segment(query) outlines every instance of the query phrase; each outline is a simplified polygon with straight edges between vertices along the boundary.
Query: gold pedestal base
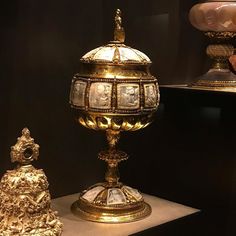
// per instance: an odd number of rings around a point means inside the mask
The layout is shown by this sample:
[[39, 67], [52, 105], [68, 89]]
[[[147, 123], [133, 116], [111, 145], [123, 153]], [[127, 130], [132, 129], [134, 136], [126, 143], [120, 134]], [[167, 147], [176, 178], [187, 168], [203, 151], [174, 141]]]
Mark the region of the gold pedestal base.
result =
[[73, 213], [78, 216], [86, 220], [98, 222], [109, 223], [123, 223], [136, 221], [145, 218], [151, 214], [151, 207], [146, 203], [145, 203], [143, 198], [139, 191], [123, 184], [119, 182], [119, 178], [118, 163], [128, 159], [128, 155], [124, 152], [116, 149], [116, 144], [120, 137], [120, 131], [109, 130], [108, 129], [106, 133], [109, 144], [109, 150], [102, 151], [98, 154], [99, 159], [106, 161], [108, 165], [108, 168], [105, 177], [106, 182], [97, 184], [80, 193], [79, 200], [74, 203], [71, 208]]
[[236, 87], [236, 75], [231, 72], [231, 71], [227, 69], [223, 70], [221, 69], [217, 70], [211, 69], [211, 70], [202, 76], [196, 79], [197, 80], [189, 85], [189, 86], [193, 87], [212, 88], [223, 88]]
[[99, 208], [95, 206], [92, 207], [87, 205], [83, 202], [83, 201], [79, 200], [74, 203], [73, 204], [71, 208], [73, 213], [83, 219], [90, 221], [104, 223], [125, 223], [132, 222], [143, 219], [151, 214], [151, 209], [150, 205], [144, 202], [134, 209], [126, 209], [114, 210], [116, 209], [110, 210], [106, 208]]
[[[141, 195], [138, 191], [127, 186], [122, 185], [114, 187], [105, 187], [106, 182], [103, 184], [99, 184], [92, 187], [85, 191], [79, 196], [79, 200], [73, 203], [71, 207], [72, 213], [77, 216], [83, 219], [90, 221], [106, 223], [126, 223], [135, 221], [143, 219], [151, 214], [151, 208], [149, 204], [145, 203]], [[97, 192], [94, 194], [96, 195], [92, 201], [87, 201], [84, 197], [89, 191], [93, 191], [97, 188], [104, 188], [99, 193]], [[118, 202], [122, 202], [118, 195], [119, 192], [124, 196], [123, 203], [110, 204], [110, 196], [112, 191], [118, 194], [113, 198]], [[138, 196], [139, 193], [141, 197], [139, 199], [135, 199], [134, 195], [130, 195], [128, 191], [134, 191], [134, 194]], [[91, 194], [88, 195], [91, 197]]]

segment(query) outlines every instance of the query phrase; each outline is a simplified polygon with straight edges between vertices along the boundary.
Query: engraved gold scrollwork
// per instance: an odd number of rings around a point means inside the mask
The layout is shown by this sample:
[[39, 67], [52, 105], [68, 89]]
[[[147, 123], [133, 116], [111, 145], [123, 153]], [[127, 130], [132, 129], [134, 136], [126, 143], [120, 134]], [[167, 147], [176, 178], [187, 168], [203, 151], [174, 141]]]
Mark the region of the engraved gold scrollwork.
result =
[[57, 216], [57, 212], [51, 211], [51, 198], [48, 189], [48, 182], [43, 170], [35, 169], [32, 165], [28, 164], [32, 161], [37, 159], [39, 154], [39, 145], [35, 143], [33, 138], [31, 138], [29, 130], [26, 127], [22, 132], [22, 136], [17, 141], [16, 145], [11, 148], [11, 156], [12, 162], [20, 162], [17, 168], [13, 170], [9, 170], [2, 178], [0, 184], [0, 236], [11, 236], [15, 235], [20, 236], [59, 236], [62, 232], [62, 225]]
[[209, 32], [205, 32], [205, 35], [210, 38], [216, 38], [221, 39], [232, 38], [236, 36], [236, 32], [222, 31], [223, 32], [219, 31], [221, 32], [213, 31], [207, 31]]

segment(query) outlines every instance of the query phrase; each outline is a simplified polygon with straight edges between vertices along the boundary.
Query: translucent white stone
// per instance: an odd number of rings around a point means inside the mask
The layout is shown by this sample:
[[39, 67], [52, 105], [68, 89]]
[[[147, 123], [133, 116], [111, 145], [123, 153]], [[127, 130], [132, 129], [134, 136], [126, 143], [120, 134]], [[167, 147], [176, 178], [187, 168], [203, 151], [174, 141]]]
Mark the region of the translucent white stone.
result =
[[89, 202], [92, 203], [95, 199], [99, 193], [105, 189], [103, 186], [99, 186], [95, 187], [86, 192], [82, 197]]
[[101, 48], [94, 56], [93, 59], [96, 60], [101, 60], [112, 61], [113, 59], [115, 48], [113, 47], [105, 47]]
[[111, 101], [112, 85], [111, 83], [99, 82], [94, 82], [96, 83], [92, 83], [90, 88], [89, 95], [89, 104], [91, 108], [104, 109], [110, 109], [111, 107]]
[[108, 45], [101, 47], [95, 49], [89, 52], [82, 57], [83, 60], [100, 61], [113, 62], [113, 60], [115, 53], [116, 48], [118, 49], [120, 58], [120, 62], [127, 62], [141, 63], [145, 62], [147, 63], [151, 63], [150, 59], [143, 53], [136, 49], [131, 48], [124, 45], [120, 45], [108, 44]]
[[193, 26], [202, 31], [215, 31], [219, 32], [226, 31], [230, 31], [235, 32], [236, 30], [236, 2], [230, 1], [220, 1], [218, 2], [211, 1], [207, 2], [194, 5], [190, 11], [189, 17], [191, 22]]
[[120, 189], [116, 188], [110, 188], [112, 189], [108, 189], [107, 204], [107, 205], [111, 205], [124, 204], [126, 203], [126, 198], [124, 194]]
[[143, 197], [142, 196], [137, 189], [134, 189], [128, 186], [125, 186], [123, 187], [124, 191], [127, 191], [129, 195], [130, 194], [132, 196], [138, 201], [142, 200]]

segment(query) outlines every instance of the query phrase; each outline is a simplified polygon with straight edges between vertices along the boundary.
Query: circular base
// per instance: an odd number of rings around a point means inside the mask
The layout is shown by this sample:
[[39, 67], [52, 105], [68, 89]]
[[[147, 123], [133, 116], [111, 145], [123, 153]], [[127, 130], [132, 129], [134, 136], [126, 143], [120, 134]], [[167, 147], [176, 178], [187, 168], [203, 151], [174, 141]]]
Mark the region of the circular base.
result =
[[132, 208], [126, 208], [122, 209], [122, 208], [118, 209], [106, 207], [99, 207], [94, 205], [88, 204], [80, 198], [80, 199], [72, 204], [71, 209], [73, 213], [81, 218], [89, 221], [105, 223], [126, 223], [140, 220], [150, 215], [151, 213], [151, 207], [148, 203], [143, 202]]
[[107, 182], [94, 185], [89, 188], [81, 193], [78, 200], [72, 205], [71, 209], [74, 214], [86, 220], [98, 222], [109, 223], [123, 223], [135, 221], [145, 218], [151, 214], [151, 207], [146, 203], [145, 203], [143, 198], [139, 191], [123, 184], [119, 182], [113, 184]]
[[200, 77], [198, 77], [196, 81], [190, 84], [189, 86], [193, 87], [212, 88], [221, 88], [236, 87], [236, 75], [233, 74], [230, 70], [220, 69], [219, 70], [215, 69], [212, 69], [207, 72], [207, 73]]

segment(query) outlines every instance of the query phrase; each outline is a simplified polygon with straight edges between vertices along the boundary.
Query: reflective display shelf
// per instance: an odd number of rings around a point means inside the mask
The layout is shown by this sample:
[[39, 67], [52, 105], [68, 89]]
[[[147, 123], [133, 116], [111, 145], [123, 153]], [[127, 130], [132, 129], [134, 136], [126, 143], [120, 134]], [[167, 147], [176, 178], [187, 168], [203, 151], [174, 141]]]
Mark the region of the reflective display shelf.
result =
[[94, 235], [111, 236], [109, 235], [117, 236], [132, 235], [130, 234], [142, 233], [151, 228], [156, 227], [175, 220], [186, 217], [190, 215], [197, 215], [199, 212], [199, 210], [173, 202], [169, 201], [156, 197], [144, 194], [145, 201], [151, 205], [152, 209], [152, 214], [147, 218], [137, 222], [133, 222], [124, 224], [115, 224], [97, 223], [86, 221], [74, 216], [70, 211], [70, 204], [78, 198], [78, 194], [73, 194], [53, 200], [53, 206], [59, 213], [61, 219], [64, 225], [63, 236], [89, 236]]

